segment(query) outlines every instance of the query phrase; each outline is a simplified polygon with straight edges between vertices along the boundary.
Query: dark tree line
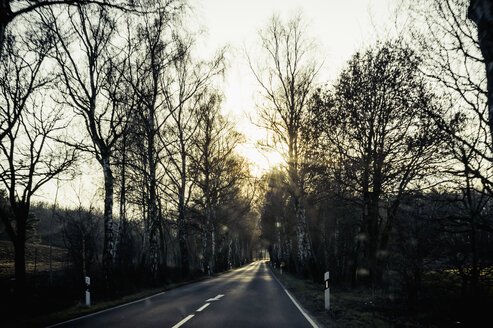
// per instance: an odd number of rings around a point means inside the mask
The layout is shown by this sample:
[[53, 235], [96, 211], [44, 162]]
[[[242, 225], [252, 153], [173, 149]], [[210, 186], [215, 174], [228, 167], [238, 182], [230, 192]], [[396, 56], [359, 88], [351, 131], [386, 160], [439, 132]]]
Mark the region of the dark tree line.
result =
[[[480, 2], [438, 0], [431, 2], [413, 2], [406, 11], [411, 23], [402, 35], [393, 39], [385, 39], [356, 52], [348, 61], [335, 81], [323, 87], [317, 87], [311, 79], [299, 85], [292, 81], [306, 75], [290, 70], [290, 57], [303, 42], [285, 43], [281, 36], [271, 33], [272, 50], [268, 54], [277, 54], [276, 49], [289, 48], [282, 57], [269, 62], [265, 79], [252, 67], [267, 100], [258, 109], [278, 148], [286, 150], [285, 165], [265, 176], [263, 199], [260, 210], [262, 233], [273, 261], [278, 265], [284, 261], [291, 272], [321, 281], [324, 271], [331, 271], [331, 278], [341, 284], [379, 288], [404, 297], [413, 308], [432, 293], [425, 286], [441, 285], [436, 276], [460, 280], [456, 295], [477, 305], [488, 295], [488, 269], [491, 264], [491, 146], [489, 101], [488, 58], [484, 51], [490, 30], [487, 26], [491, 7]], [[300, 263], [299, 250], [304, 247], [296, 226], [300, 222], [290, 204], [299, 195], [305, 210], [305, 227], [311, 251], [311, 260]], [[292, 194], [293, 179], [290, 152], [290, 135], [296, 135], [298, 194]], [[279, 110], [301, 95], [308, 97], [304, 105], [284, 116]], [[265, 30], [273, 32], [291, 28], [293, 23], [274, 20]], [[308, 57], [304, 53], [295, 68], [307, 67], [299, 64]], [[296, 118], [296, 129], [290, 130], [290, 122]], [[281, 82], [285, 73], [292, 84]], [[261, 43], [265, 44], [265, 36], [261, 33]]]
[[[325, 94], [316, 94], [312, 117], [316, 120], [312, 126], [321, 145], [316, 147], [330, 156], [328, 168], [336, 183], [342, 187], [347, 195], [356, 199], [362, 212], [362, 218], [359, 227], [357, 247], [360, 251], [361, 258], [354, 259], [357, 279], [366, 276], [373, 283], [381, 281], [383, 268], [389, 251], [388, 244], [402, 197], [410, 190], [424, 191], [431, 186], [427, 180], [437, 169], [437, 165], [442, 163], [443, 157], [442, 147], [443, 141], [441, 133], [427, 114], [427, 110], [437, 110], [433, 97], [419, 73], [419, 60], [414, 52], [396, 41], [384, 43], [362, 53], [356, 53], [341, 74], [332, 91]], [[316, 142], [316, 138], [306, 138]]]

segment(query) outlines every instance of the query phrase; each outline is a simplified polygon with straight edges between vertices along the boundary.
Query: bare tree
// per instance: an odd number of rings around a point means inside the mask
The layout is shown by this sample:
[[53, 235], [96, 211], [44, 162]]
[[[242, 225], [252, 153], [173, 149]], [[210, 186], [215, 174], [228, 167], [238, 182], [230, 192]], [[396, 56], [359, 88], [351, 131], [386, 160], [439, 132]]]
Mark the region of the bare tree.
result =
[[483, 63], [479, 44], [474, 36], [475, 31], [474, 24], [465, 17], [468, 0], [437, 0], [432, 2], [431, 11], [429, 5], [413, 5], [411, 13], [417, 14], [418, 22], [414, 29], [413, 37], [414, 45], [422, 57], [425, 65], [423, 72], [436, 86], [436, 92], [440, 92], [448, 111], [441, 117], [435, 117], [435, 120], [444, 131], [456, 141], [456, 145], [467, 148], [466, 152], [471, 151], [475, 154], [474, 159], [469, 165], [470, 171], [475, 173], [477, 178], [489, 186], [488, 179], [482, 176], [482, 170], [477, 164], [482, 161], [491, 162], [492, 145], [489, 130], [489, 115], [487, 105], [486, 79], [482, 69]]
[[202, 98], [198, 130], [193, 138], [194, 150], [190, 155], [192, 177], [199, 190], [198, 196], [194, 200], [201, 214], [202, 264], [202, 270], [207, 273], [208, 269], [212, 272], [216, 272], [218, 221], [217, 214], [221, 206], [228, 206], [233, 200], [238, 198], [241, 192], [241, 186], [246, 180], [247, 176], [244, 171], [246, 166], [235, 153], [235, 149], [242, 140], [242, 136], [234, 130], [231, 121], [227, 120], [220, 112], [220, 96], [213, 93]]
[[90, 141], [72, 142], [80, 149], [92, 153], [100, 164], [104, 175], [104, 219], [105, 223], [103, 261], [107, 281], [109, 281], [115, 256], [115, 247], [113, 209], [114, 190], [113, 157], [117, 143], [124, 133], [128, 125], [126, 107], [111, 97], [114, 89], [122, 78], [121, 74], [115, 74], [114, 63], [118, 62], [115, 48], [111, 46], [111, 42], [115, 36], [116, 22], [107, 8], [98, 6], [83, 6], [79, 5], [67, 8], [62, 14], [66, 17], [66, 25], [57, 19], [53, 10], [49, 9], [45, 10], [42, 17], [46, 28], [49, 29], [55, 39], [56, 58], [63, 82], [60, 86], [60, 91], [63, 96], [62, 103], [73, 108], [76, 114], [82, 118]]
[[[445, 231], [451, 226], [465, 236], [470, 240], [471, 264], [471, 295], [477, 295], [479, 280], [478, 236], [482, 230], [487, 233], [493, 233], [493, 221], [484, 213], [483, 208], [493, 194], [493, 184], [491, 166], [493, 160], [492, 153], [492, 129], [491, 85], [488, 76], [488, 50], [483, 47], [488, 44], [488, 14], [482, 15], [483, 5], [482, 1], [457, 0], [436, 0], [430, 3], [412, 3], [411, 12], [419, 23], [414, 26], [413, 43], [421, 55], [425, 64], [423, 71], [436, 88], [435, 92], [440, 93], [443, 104], [448, 110], [443, 115], [434, 117], [436, 123], [451, 138], [446, 144], [454, 160], [455, 165], [444, 169], [444, 173], [453, 178], [455, 191], [461, 195], [462, 210], [455, 215], [447, 214], [443, 221], [447, 221]], [[479, 34], [476, 30], [475, 23], [467, 18], [469, 8], [469, 17], [473, 18], [478, 26]], [[484, 66], [485, 62], [487, 69], [485, 75]]]
[[[478, 32], [476, 38], [483, 57], [483, 61], [486, 68], [488, 109], [488, 122], [491, 138], [493, 141], [493, 5], [491, 1], [487, 0], [470, 0], [469, 3], [468, 12], [467, 16], [476, 24]], [[461, 23], [457, 20], [457, 29], [462, 29], [463, 27]]]
[[180, 54], [174, 62], [172, 68], [168, 73], [164, 88], [164, 101], [168, 110], [170, 117], [164, 127], [162, 133], [165, 156], [162, 163], [166, 178], [169, 184], [162, 183], [163, 191], [176, 205], [176, 210], [178, 230], [178, 238], [180, 253], [182, 274], [187, 275], [189, 271], [189, 253], [187, 243], [187, 221], [186, 214], [193, 186], [193, 182], [190, 177], [190, 165], [189, 158], [193, 143], [193, 137], [198, 127], [199, 120], [200, 100], [204, 97], [207, 84], [216, 76], [222, 73], [224, 69], [224, 50], [220, 51], [211, 62], [195, 62], [192, 57], [191, 52], [194, 43], [192, 37], [181, 37], [178, 49]]
[[[40, 40], [36, 45], [41, 52], [26, 54], [21, 57], [16, 46], [7, 44], [5, 54], [7, 59], [3, 63], [8, 69], [8, 73], [4, 74], [0, 83], [2, 87], [0, 102], [11, 108], [3, 118], [11, 128], [7, 131], [4, 139], [0, 145], [0, 180], [7, 191], [10, 211], [2, 210], [0, 215], [15, 249], [15, 266], [16, 284], [21, 292], [25, 282], [25, 244], [29, 236], [29, 231], [32, 227], [32, 216], [30, 212], [32, 198], [43, 185], [67, 169], [75, 160], [75, 150], [70, 151], [58, 145], [51, 139], [60, 133], [67, 126], [60, 107], [53, 108], [46, 104], [47, 99], [42, 95], [51, 80], [36, 76], [33, 72], [38, 72], [43, 58], [48, 50], [46, 40]], [[20, 113], [14, 116], [10, 113]]]
[[307, 109], [307, 104], [314, 87], [314, 81], [320, 66], [310, 58], [310, 54], [314, 49], [314, 44], [306, 35], [306, 29], [300, 15], [296, 16], [284, 24], [279, 17], [274, 16], [267, 27], [260, 32], [261, 47], [264, 55], [255, 66], [249, 55], [250, 67], [262, 89], [265, 102], [260, 111], [260, 124], [271, 132], [274, 144], [270, 145], [282, 153], [288, 165], [288, 173], [292, 203], [297, 217], [297, 241], [299, 270], [305, 270], [307, 262], [312, 256], [310, 241], [306, 220], [306, 215], [303, 203], [303, 183], [300, 178], [299, 172], [300, 152], [300, 132], [303, 116]]
[[46, 34], [41, 33], [36, 35], [31, 28], [29, 33], [24, 37], [8, 35], [2, 58], [0, 82], [0, 115], [2, 123], [0, 150], [0, 179], [7, 192], [8, 206], [2, 209], [0, 213], [1, 219], [5, 226], [9, 237], [14, 244], [16, 281], [18, 288], [22, 291], [25, 281], [25, 243], [29, 236], [29, 231], [31, 223], [30, 208], [32, 196], [45, 184], [68, 167], [75, 160], [75, 153], [66, 151], [57, 147], [49, 138], [65, 127], [64, 120], [59, 108], [47, 110], [46, 99], [41, 95], [49, 86], [53, 79], [43, 74], [44, 62], [51, 48]]
[[101, 6], [116, 8], [127, 11], [136, 11], [137, 9], [135, 1], [115, 0], [117, 1], [111, 0], [24, 0], [20, 1], [10, 0], [0, 0], [0, 54], [2, 51], [4, 44], [7, 27], [17, 18], [33, 12], [38, 9], [46, 7], [50, 7], [64, 5], [76, 5], [95, 4]]
[[146, 233], [145, 250], [152, 274], [157, 277], [159, 261], [158, 236], [160, 222], [158, 216], [157, 192], [158, 174], [157, 169], [163, 155], [162, 147], [160, 143], [160, 133], [170, 114], [164, 100], [164, 91], [163, 86], [167, 83], [166, 74], [173, 62], [181, 55], [178, 51], [176, 39], [174, 37], [174, 25], [179, 19], [183, 7], [178, 6], [179, 1], [169, 1], [176, 5], [173, 9], [169, 9], [167, 4], [152, 14], [143, 14], [142, 23], [136, 28], [137, 32], [130, 41], [127, 56], [129, 71], [123, 72], [125, 80], [139, 105], [136, 109], [134, 122], [139, 125], [133, 132], [143, 147], [135, 150], [145, 152], [140, 156], [144, 161], [140, 167], [135, 166], [139, 171], [143, 178], [147, 196], [146, 204], [147, 214], [144, 226]]
[[29, 44], [29, 36], [24, 37], [17, 35], [7, 34], [5, 45], [5, 50], [1, 56], [1, 88], [2, 100], [0, 103], [0, 143], [17, 123], [17, 121], [22, 113], [30, 96], [39, 89], [45, 87], [50, 80], [45, 77], [40, 77], [40, 71], [49, 51], [49, 41], [45, 36], [33, 43]]

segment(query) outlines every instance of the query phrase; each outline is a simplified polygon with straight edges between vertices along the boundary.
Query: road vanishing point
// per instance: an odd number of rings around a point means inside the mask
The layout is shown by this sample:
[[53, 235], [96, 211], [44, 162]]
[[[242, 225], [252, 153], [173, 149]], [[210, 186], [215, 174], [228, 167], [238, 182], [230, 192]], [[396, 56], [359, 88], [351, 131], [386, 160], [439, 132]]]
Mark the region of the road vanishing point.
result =
[[279, 282], [268, 268], [266, 261], [258, 261], [239, 269], [214, 278], [187, 285], [146, 298], [54, 325], [49, 327], [137, 327], [141, 328], [150, 327], [170, 327], [174, 328], [183, 327], [270, 327], [318, 327], [315, 323], [292, 296]]

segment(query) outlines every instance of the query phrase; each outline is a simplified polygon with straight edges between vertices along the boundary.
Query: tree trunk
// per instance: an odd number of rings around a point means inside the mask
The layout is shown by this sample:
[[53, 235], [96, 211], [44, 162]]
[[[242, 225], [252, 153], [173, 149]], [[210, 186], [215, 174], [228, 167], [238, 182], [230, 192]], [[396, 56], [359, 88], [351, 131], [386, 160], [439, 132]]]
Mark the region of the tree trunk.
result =
[[373, 125], [370, 124], [369, 134], [363, 156], [362, 192], [363, 200], [363, 218], [358, 237], [357, 246], [358, 251], [362, 246], [363, 257], [360, 262], [359, 254], [355, 254], [355, 263], [357, 263], [355, 270], [354, 282], [361, 281], [364, 283], [368, 283], [370, 277], [371, 265], [371, 241], [370, 243], [371, 235], [372, 217], [371, 210], [370, 172], [371, 157], [373, 146], [372, 141], [373, 129]]
[[215, 230], [215, 226], [213, 222], [211, 225], [211, 270], [212, 272], [216, 272], [216, 245]]
[[184, 179], [182, 176], [182, 186], [179, 191], [178, 216], [178, 237], [180, 252], [180, 259], [181, 269], [183, 277], [187, 277], [189, 273], [189, 257], [187, 243], [187, 230], [185, 214], [185, 197], [184, 193], [185, 193]]
[[123, 238], [124, 227], [126, 219], [126, 159], [126, 149], [127, 135], [124, 133], [122, 143], [122, 152], [121, 173], [120, 171], [121, 179], [120, 196], [119, 211], [119, 215], [118, 232], [116, 240], [116, 245], [115, 249], [117, 254], [119, 265], [121, 265], [122, 254], [121, 247], [122, 238]]
[[5, 35], [7, 23], [5, 21], [3, 17], [0, 17], [0, 55], [2, 54], [4, 41], [5, 41]]
[[209, 174], [209, 169], [207, 151], [206, 151], [204, 156], [206, 164], [205, 173], [205, 221], [203, 227], [202, 237], [203, 255], [203, 269], [204, 273], [210, 274], [211, 267], [212, 267], [210, 255], [212, 254], [212, 248], [213, 247], [212, 243], [209, 249], [209, 239], [208, 241], [209, 231], [213, 232], [212, 231], [212, 208], [210, 192]]
[[493, 3], [489, 0], [471, 0], [468, 12], [468, 18], [472, 20], [476, 24], [478, 31], [478, 41], [484, 60], [486, 68], [488, 103], [488, 120], [490, 131], [491, 143], [493, 140]]
[[379, 272], [377, 261], [379, 238], [379, 193], [374, 190], [370, 195], [370, 207], [368, 213], [369, 220], [368, 221], [369, 225], [368, 229], [369, 233], [369, 247], [367, 257], [369, 261], [370, 280], [373, 288], [380, 281]]
[[383, 281], [385, 264], [388, 260], [388, 255], [389, 253], [388, 248], [391, 235], [393, 227], [394, 220], [397, 214], [400, 204], [400, 200], [396, 198], [393, 202], [390, 208], [387, 208], [386, 215], [386, 222], [379, 237], [377, 253], [377, 262], [376, 266], [377, 272], [376, 272], [379, 282]]
[[[478, 30], [478, 42], [483, 56], [486, 69], [487, 85], [488, 120], [490, 131], [490, 143], [493, 143], [493, 3], [489, 0], [471, 0], [468, 12], [468, 18], [472, 20], [476, 25]], [[474, 297], [478, 290], [479, 273], [477, 267], [476, 228], [474, 216], [472, 219], [472, 248], [473, 256], [471, 289]]]
[[157, 226], [158, 224], [156, 192], [156, 168], [154, 155], [155, 151], [154, 134], [155, 136], [154, 119], [154, 114], [152, 110], [149, 119], [148, 144], [148, 150], [149, 174], [149, 202], [148, 207], [149, 211], [150, 233], [150, 250], [151, 272], [155, 281], [157, 277], [159, 261], [158, 254]]
[[307, 267], [309, 270], [309, 263], [312, 258], [312, 254], [311, 243], [309, 233], [306, 222], [306, 214], [305, 210], [296, 196], [295, 199], [295, 208], [294, 208], [296, 216], [297, 226], [296, 228], [298, 248], [298, 265], [297, 272], [303, 274], [303, 275], [307, 273]]
[[235, 237], [235, 260], [233, 264], [235, 266], [241, 265], [244, 257], [243, 256], [242, 251], [241, 253], [240, 240], [238, 236], [236, 239]]
[[[146, 267], [150, 262], [150, 232], [149, 213], [148, 208], [147, 181], [147, 175], [143, 174], [144, 175], [144, 179], [141, 186], [141, 202], [144, 227], [142, 245], [143, 243], [142, 252], [142, 262]], [[144, 161], [144, 166], [143, 172], [146, 172], [147, 168], [147, 163], [145, 158]]]
[[25, 253], [25, 234], [19, 234], [16, 241], [14, 242], [15, 260], [15, 277], [16, 291], [18, 295], [22, 297], [25, 291], [26, 282]]
[[233, 261], [232, 255], [233, 257], [232, 250], [232, 240], [233, 239], [229, 238], [228, 247], [228, 254], [227, 258], [228, 264], [228, 269], [232, 269]]
[[[180, 259], [182, 275], [184, 278], [188, 276], [189, 272], [189, 263], [187, 241], [187, 232], [184, 211], [184, 205], [180, 204], [179, 208], [178, 227], [178, 234], [180, 253]], [[181, 199], [179, 203], [182, 203]]]
[[202, 232], [201, 236], [202, 240], [202, 270], [205, 274], [209, 274], [210, 267], [209, 260], [209, 249], [208, 244], [209, 246], [208, 237], [209, 223], [208, 214], [206, 214], [206, 218], [202, 225]]
[[478, 257], [477, 236], [476, 215], [477, 214], [473, 214], [471, 218], [471, 232], [470, 236], [471, 240], [472, 265], [471, 272], [471, 295], [473, 300], [476, 300], [479, 295], [479, 278]]
[[52, 207], [52, 211], [50, 219], [50, 223], [49, 248], [49, 282], [50, 288], [53, 284], [53, 279], [52, 260], [53, 260], [52, 251], [53, 245], [52, 247], [53, 241], [53, 223], [55, 215], [55, 212], [57, 204], [59, 185], [60, 180], [57, 180], [56, 190], [54, 203]]
[[13, 19], [12, 14], [12, 12], [10, 6], [10, 0], [0, 0], [0, 56], [2, 53], [3, 47], [5, 39], [6, 29], [9, 22]]
[[282, 259], [282, 244], [281, 235], [281, 231], [280, 227], [277, 227], [277, 234], [278, 244], [276, 248], [277, 248], [277, 252], [276, 253], [277, 257], [276, 262], [280, 263]]
[[[17, 295], [22, 298], [25, 292], [26, 284], [26, 264], [25, 253], [26, 233], [27, 223], [29, 212], [29, 208], [23, 203], [19, 203], [14, 210], [14, 214], [16, 219], [16, 234], [13, 240], [15, 255], [15, 268], [16, 290]], [[11, 199], [11, 203], [13, 203], [12, 198]], [[22, 299], [19, 300], [22, 302]]]
[[114, 178], [111, 169], [109, 156], [102, 158], [101, 162], [103, 167], [105, 191], [104, 212], [104, 238], [103, 261], [104, 273], [106, 282], [109, 283], [112, 278], [113, 265], [115, 256], [115, 246], [113, 228], [113, 206]]
[[151, 232], [150, 249], [151, 271], [152, 276], [154, 280], [155, 282], [158, 278], [159, 260], [158, 237], [157, 234], [158, 230], [157, 228], [157, 224], [156, 219], [152, 224]]
[[[159, 220], [160, 224], [158, 224], [158, 228], [160, 239], [159, 237], [160, 243], [160, 265], [166, 269], [167, 263], [167, 247], [163, 225], [162, 215], [160, 213], [159, 218]], [[161, 212], [159, 209], [159, 213]]]
[[178, 192], [178, 235], [180, 251], [181, 263], [181, 269], [183, 277], [187, 277], [189, 273], [189, 255], [187, 241], [187, 228], [185, 210], [186, 210], [185, 201], [186, 186], [187, 164], [187, 155], [182, 131], [180, 129], [180, 140], [181, 148], [180, 146], [181, 156], [181, 169], [180, 186]]
[[87, 277], [86, 260], [86, 238], [85, 233], [82, 233], [82, 279], [85, 279], [86, 275]]
[[362, 261], [362, 267], [359, 268], [358, 273], [358, 278], [361, 278], [362, 282], [366, 284], [371, 284], [373, 288], [381, 279], [383, 271], [379, 269], [378, 265], [379, 235], [379, 201], [380, 193], [378, 187], [374, 187], [372, 191], [368, 191], [364, 193], [364, 232], [361, 237], [364, 257]]

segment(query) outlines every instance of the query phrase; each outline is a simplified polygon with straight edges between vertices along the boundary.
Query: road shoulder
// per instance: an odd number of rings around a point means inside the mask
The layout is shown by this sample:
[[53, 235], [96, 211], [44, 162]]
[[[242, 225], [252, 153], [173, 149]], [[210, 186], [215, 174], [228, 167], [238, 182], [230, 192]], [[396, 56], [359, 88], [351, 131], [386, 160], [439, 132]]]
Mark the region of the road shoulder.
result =
[[270, 265], [267, 265], [268, 268], [271, 275], [277, 282], [288, 296], [290, 299], [306, 319], [310, 324], [314, 328], [320, 328], [324, 327], [312, 316], [310, 314], [303, 306], [295, 297], [293, 294], [288, 291], [288, 290], [284, 285], [278, 278], [276, 274], [278, 272], [274, 272]]

